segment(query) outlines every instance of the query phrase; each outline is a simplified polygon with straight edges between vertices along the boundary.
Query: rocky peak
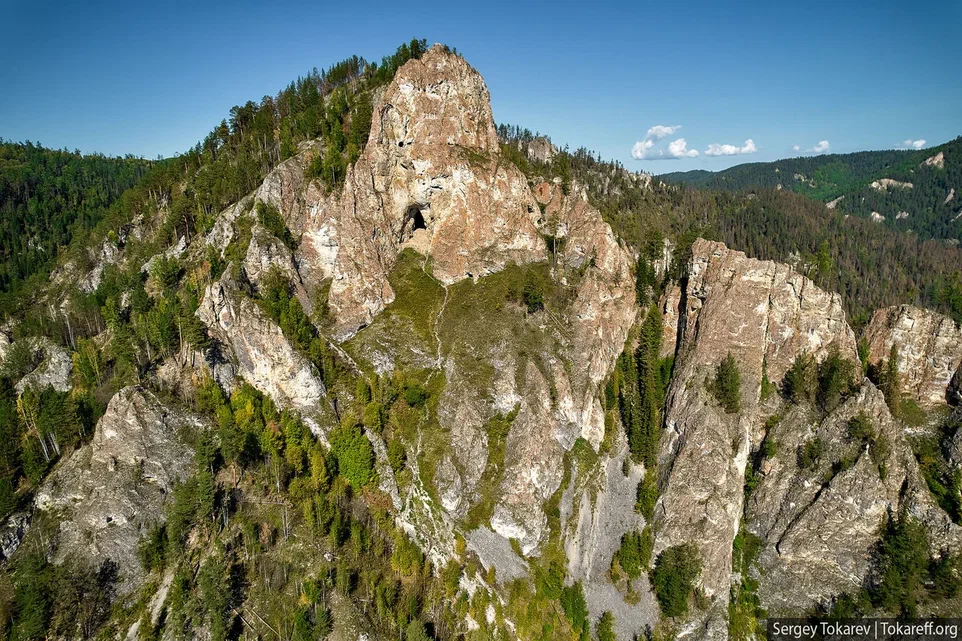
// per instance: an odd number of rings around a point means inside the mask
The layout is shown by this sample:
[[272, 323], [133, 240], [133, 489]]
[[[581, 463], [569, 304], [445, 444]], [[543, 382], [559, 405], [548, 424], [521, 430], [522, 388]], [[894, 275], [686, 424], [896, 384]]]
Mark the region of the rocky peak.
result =
[[481, 76], [459, 57], [435, 46], [423, 58], [405, 63], [375, 106], [372, 130], [363, 154], [349, 169], [341, 192], [327, 196], [315, 182], [304, 192], [307, 218], [297, 261], [309, 290], [325, 278], [332, 278], [329, 303], [336, 319], [336, 335], [344, 339], [369, 322], [395, 297], [387, 276], [400, 250], [406, 245], [431, 258], [434, 277], [447, 284], [502, 270], [509, 261], [520, 264], [546, 259], [545, 243], [536, 224], [539, 213], [524, 176], [515, 167], [502, 161], [493, 123], [488, 92]]
[[[490, 95], [482, 76], [460, 56], [450, 53], [441, 45], [435, 45], [419, 59], [409, 61], [397, 73], [375, 112], [369, 141], [379, 145], [389, 145], [410, 150], [412, 146], [457, 146], [481, 152], [497, 152], [498, 144], [490, 103]], [[409, 157], [413, 160], [421, 155], [415, 151]]]

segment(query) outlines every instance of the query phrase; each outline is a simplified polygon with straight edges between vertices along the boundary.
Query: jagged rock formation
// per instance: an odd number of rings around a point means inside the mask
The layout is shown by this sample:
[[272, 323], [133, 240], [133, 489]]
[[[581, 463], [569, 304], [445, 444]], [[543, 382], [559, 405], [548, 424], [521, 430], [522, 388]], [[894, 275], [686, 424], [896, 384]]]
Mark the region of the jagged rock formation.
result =
[[946, 403], [948, 387], [962, 364], [962, 329], [951, 319], [935, 312], [907, 305], [881, 309], [875, 312], [864, 334], [869, 347], [869, 362], [875, 364], [884, 359], [888, 359], [893, 345], [898, 349], [898, 366], [901, 390], [925, 408]]
[[[661, 443], [660, 468], [664, 470], [663, 491], [656, 509], [656, 553], [668, 547], [687, 542], [697, 543], [705, 566], [699, 583], [707, 595], [716, 601], [706, 634], [711, 639], [724, 637], [731, 568], [732, 543], [741, 519], [745, 469], [750, 449], [765, 418], [758, 407], [763, 376], [779, 382], [798, 354], [807, 353], [819, 358], [835, 348], [852, 361], [856, 359], [855, 338], [846, 322], [839, 295], [820, 291], [811, 281], [781, 264], [747, 258], [744, 253], [731, 250], [720, 243], [698, 240], [693, 245], [679, 328], [681, 336], [666, 408], [666, 429]], [[716, 366], [730, 353], [735, 357], [741, 376], [741, 414], [727, 414], [713, 398], [706, 385]]]
[[23, 339], [32, 341], [31, 348], [39, 354], [41, 362], [35, 369], [24, 376], [16, 385], [17, 392], [22, 394], [27, 388], [42, 389], [49, 386], [60, 392], [68, 392], [71, 388], [72, 359], [69, 352], [61, 346], [54, 343], [45, 337], [44, 339]]
[[522, 174], [514, 167], [500, 162], [488, 91], [481, 77], [462, 59], [435, 46], [419, 60], [412, 60], [402, 67], [375, 108], [369, 140], [360, 158], [348, 171], [343, 190], [329, 198], [315, 182], [305, 192], [306, 221], [297, 257], [305, 280], [314, 287], [326, 278], [332, 278], [329, 303], [337, 318], [335, 334], [344, 339], [372, 320], [395, 296], [387, 277], [401, 247], [407, 245], [432, 258], [435, 277], [447, 284], [501, 270], [509, 262], [521, 264], [545, 259], [545, 243], [535, 226], [540, 214]]
[[295, 293], [308, 315], [313, 312], [313, 304], [307, 292], [302, 283], [290, 249], [279, 239], [259, 224], [255, 224], [252, 229], [252, 235], [243, 265], [245, 273], [250, 282], [259, 288], [263, 283], [264, 279], [272, 269], [277, 269], [293, 284]]
[[309, 418], [322, 409], [322, 400], [326, 393], [317, 371], [305, 357], [292, 347], [279, 328], [252, 299], [243, 295], [229, 276], [233, 268], [229, 267], [223, 277], [207, 287], [197, 315], [205, 324], [213, 336], [229, 347], [236, 361], [236, 370], [248, 383], [269, 396], [278, 406], [296, 409]]
[[106, 412], [98, 423], [92, 441], [74, 452], [60, 464], [38, 491], [35, 498], [35, 509], [58, 520], [56, 559], [61, 560], [70, 555], [97, 561], [109, 559], [117, 563], [122, 583], [119, 590], [125, 594], [137, 588], [144, 574], [136, 554], [139, 540], [150, 525], [163, 519], [163, 506], [175, 483], [187, 476], [192, 469], [193, 450], [181, 440], [180, 429], [196, 433], [206, 428], [203, 422], [189, 414], [177, 411], [148, 391], [137, 387], [129, 387], [120, 391], [111, 399]]
[[31, 515], [27, 512], [19, 512], [10, 515], [0, 527], [0, 561], [4, 561], [9, 560], [19, 547], [23, 540], [28, 530], [31, 519]]
[[[933, 500], [919, 472], [918, 467], [900, 424], [891, 416], [882, 393], [866, 380], [858, 393], [821, 420], [806, 408], [793, 406], [768, 436], [776, 440], [778, 452], [766, 462], [763, 479], [751, 496], [745, 511], [747, 529], [764, 541], [760, 559], [761, 586], [759, 592], [763, 605], [774, 615], [800, 615], [808, 604], [823, 603], [840, 594], [857, 592], [870, 570], [870, 554], [886, 517], [905, 512], [926, 525], [935, 550], [957, 548], [962, 541], [959, 530]], [[884, 457], [867, 442], [853, 442], [847, 433], [849, 421], [858, 414], [868, 418], [875, 432], [874, 438], [890, 442], [890, 452]], [[814, 438], [825, 446], [815, 465], [803, 470], [798, 463], [797, 452]]]

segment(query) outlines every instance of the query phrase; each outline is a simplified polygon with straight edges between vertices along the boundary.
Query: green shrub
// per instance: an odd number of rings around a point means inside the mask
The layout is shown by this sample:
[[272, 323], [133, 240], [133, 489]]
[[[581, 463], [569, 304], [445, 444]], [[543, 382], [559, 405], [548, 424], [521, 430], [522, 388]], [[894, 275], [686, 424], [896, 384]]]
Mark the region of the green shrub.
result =
[[799, 447], [797, 458], [798, 466], [802, 469], [811, 469], [815, 467], [824, 453], [825, 448], [824, 443], [819, 437], [815, 437]]
[[583, 591], [582, 582], [577, 582], [569, 586], [563, 587], [561, 595], [561, 604], [565, 615], [571, 624], [576, 633], [581, 637], [582, 641], [586, 641], [590, 638], [589, 621], [589, 614]]
[[819, 366], [818, 371], [818, 388], [816, 401], [824, 412], [830, 412], [838, 406], [842, 400], [855, 390], [857, 386], [856, 372], [859, 371], [855, 363], [849, 360], [842, 358], [837, 350], [833, 350]]
[[284, 243], [287, 247], [293, 251], [296, 247], [296, 243], [281, 214], [275, 206], [262, 201], [258, 201], [255, 208], [259, 223], [272, 234]]
[[155, 525], [150, 528], [146, 537], [139, 542], [138, 549], [138, 557], [145, 571], [149, 573], [155, 570], [162, 570], [165, 564], [167, 545], [166, 529], [164, 525]]
[[330, 435], [331, 450], [337, 462], [337, 468], [338, 474], [348, 481], [352, 487], [360, 488], [372, 481], [374, 474], [374, 453], [373, 448], [359, 425], [349, 426], [341, 426], [332, 431]]
[[888, 438], [884, 433], [880, 433], [872, 442], [870, 448], [870, 456], [878, 468], [880, 479], [884, 481], [887, 476], [887, 462], [891, 452], [891, 446]]
[[644, 550], [647, 544], [643, 544], [643, 537], [641, 533], [635, 531], [626, 533], [622, 536], [620, 548], [615, 552], [612, 562], [613, 567], [620, 567], [631, 581], [640, 577], [643, 571], [646, 571], [651, 559], [651, 549]]
[[716, 399], [725, 409], [727, 413], [736, 413], [740, 411], [740, 376], [736, 361], [730, 351], [716, 368], [712, 387], [712, 391]]
[[872, 423], [868, 417], [864, 412], [860, 412], [851, 418], [847, 425], [847, 436], [850, 440], [864, 443], [874, 439], [874, 431]]
[[871, 590], [871, 595], [873, 604], [893, 614], [911, 617], [918, 616], [918, 605], [924, 597], [924, 585], [929, 567], [930, 551], [927, 533], [924, 525], [913, 519], [903, 516], [887, 523], [877, 550], [877, 572], [878, 580]]
[[407, 404], [412, 407], [422, 407], [429, 397], [429, 393], [420, 383], [407, 383], [404, 387], [403, 395]]
[[178, 259], [173, 257], [169, 258], [161, 254], [154, 262], [150, 269], [150, 274], [161, 288], [167, 291], [173, 290], [179, 282], [182, 272], [182, 268]]
[[692, 542], [667, 548], [658, 556], [652, 575], [652, 585], [664, 616], [680, 617], [688, 614], [688, 604], [693, 592], [695, 583], [701, 572], [701, 560], [696, 546]]
[[616, 641], [616, 635], [614, 629], [614, 615], [609, 611], [605, 611], [600, 618], [596, 627], [596, 633], [598, 641]]
[[397, 474], [402, 470], [406, 462], [407, 455], [406, 450], [402, 442], [396, 438], [388, 440], [387, 449], [388, 459], [394, 473]]
[[817, 369], [813, 360], [810, 356], [803, 354], [798, 354], [795, 359], [792, 366], [786, 374], [783, 380], [783, 391], [788, 400], [796, 404], [814, 400], [818, 384], [817, 377]]
[[534, 313], [544, 309], [544, 294], [543, 287], [539, 281], [533, 277], [528, 277], [525, 280], [522, 292], [522, 300], [526, 308], [528, 313]]
[[658, 490], [655, 469], [647, 469], [644, 477], [638, 486], [637, 491], [636, 510], [644, 516], [646, 523], [650, 523], [653, 519], [655, 506], [658, 496]]

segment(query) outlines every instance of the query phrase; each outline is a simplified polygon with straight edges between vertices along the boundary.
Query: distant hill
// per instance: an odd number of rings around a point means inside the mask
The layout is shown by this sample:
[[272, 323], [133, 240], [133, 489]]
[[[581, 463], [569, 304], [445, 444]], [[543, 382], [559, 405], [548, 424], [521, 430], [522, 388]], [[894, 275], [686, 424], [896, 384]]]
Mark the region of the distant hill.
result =
[[824, 202], [844, 213], [861, 216], [903, 231], [912, 231], [924, 238], [962, 240], [962, 199], [962, 137], [936, 147], [920, 150], [888, 150], [794, 158], [765, 163], [748, 163], [717, 172], [701, 170], [668, 173], [660, 176], [666, 182], [723, 191], [739, 191], [765, 189], [789, 190]]

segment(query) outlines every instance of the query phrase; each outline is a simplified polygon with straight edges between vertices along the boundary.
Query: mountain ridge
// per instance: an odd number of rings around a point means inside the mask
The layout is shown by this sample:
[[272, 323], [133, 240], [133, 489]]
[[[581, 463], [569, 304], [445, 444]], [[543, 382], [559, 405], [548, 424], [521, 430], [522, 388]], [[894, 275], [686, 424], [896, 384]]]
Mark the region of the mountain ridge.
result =
[[[265, 106], [237, 114], [232, 132], [215, 132], [166, 184], [152, 181], [125, 201], [126, 211], [91, 236], [95, 265], [64, 259], [50, 283], [14, 311], [0, 335], [0, 411], [4, 462], [17, 486], [5, 489], [0, 630], [20, 640], [48, 636], [227, 640], [247, 633], [298, 639], [526, 639], [626, 641], [644, 634], [685, 639], [754, 638], [767, 614], [803, 615], [811, 611], [941, 615], [957, 611], [962, 592], [961, 432], [956, 414], [962, 335], [952, 319], [908, 306], [878, 311], [860, 341], [842, 295], [819, 285], [835, 275], [831, 254], [787, 263], [753, 257], [697, 232], [749, 228], [765, 215], [821, 220], [826, 207], [790, 194], [724, 200], [710, 213], [692, 193], [541, 142], [497, 139], [484, 78], [451, 50], [414, 41], [384, 84], [354, 61], [319, 103], [326, 124], [283, 152], [285, 120], [271, 146], [259, 141], [250, 115], [270, 116]], [[295, 93], [313, 96], [324, 84], [318, 75]], [[832, 215], [842, 230], [871, 224]], [[855, 256], [866, 247], [860, 234], [848, 234]], [[868, 238], [897, 238], [882, 227]], [[877, 299], [854, 291], [864, 307]]]

